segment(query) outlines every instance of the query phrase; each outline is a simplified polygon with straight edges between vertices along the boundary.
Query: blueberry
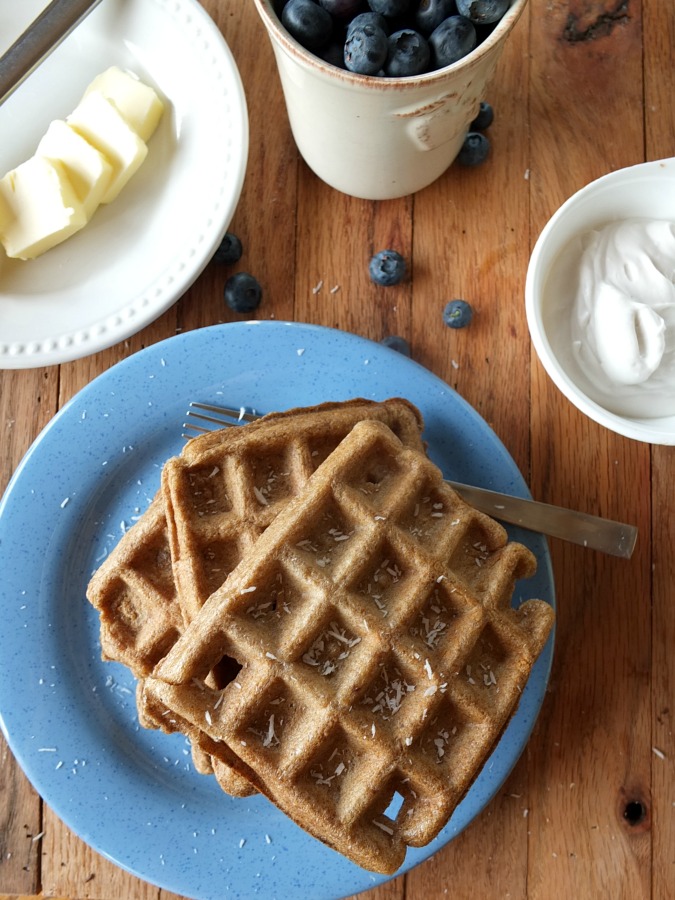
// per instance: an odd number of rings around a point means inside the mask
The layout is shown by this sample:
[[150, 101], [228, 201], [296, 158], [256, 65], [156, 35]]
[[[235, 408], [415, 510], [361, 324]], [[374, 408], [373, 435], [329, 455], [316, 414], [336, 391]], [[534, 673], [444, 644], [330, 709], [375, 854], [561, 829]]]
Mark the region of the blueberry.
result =
[[456, 0], [458, 13], [465, 16], [475, 23], [485, 25], [493, 24], [501, 19], [507, 10], [510, 4], [510, 0]]
[[422, 35], [411, 29], [402, 29], [392, 34], [388, 39], [388, 53], [385, 65], [385, 75], [392, 77], [403, 77], [417, 75], [427, 71], [431, 55], [428, 43]]
[[290, 0], [284, 7], [281, 16], [282, 22], [291, 35], [304, 47], [309, 50], [315, 50], [328, 43], [332, 34], [333, 26], [333, 20], [328, 12], [312, 0]]
[[323, 61], [340, 69], [345, 69], [344, 54], [344, 43], [340, 40], [335, 39], [330, 41], [327, 45], [315, 51], [316, 55]]
[[219, 264], [228, 265], [234, 264], [241, 258], [243, 250], [240, 239], [233, 233], [227, 232], [223, 238], [213, 257], [213, 261]]
[[466, 327], [471, 322], [473, 314], [473, 310], [469, 303], [460, 299], [456, 299], [447, 303], [443, 311], [443, 321], [449, 327], [455, 329]]
[[489, 103], [482, 101], [480, 105], [478, 114], [475, 119], [471, 122], [469, 130], [472, 131], [480, 131], [484, 130], [490, 126], [494, 119], [494, 112], [492, 107]]
[[237, 272], [227, 279], [224, 288], [224, 297], [227, 304], [234, 312], [245, 313], [253, 311], [259, 306], [262, 296], [261, 286], [255, 277], [245, 272]]
[[404, 258], [395, 250], [388, 249], [381, 251], [372, 257], [369, 266], [369, 271], [371, 279], [374, 283], [385, 286], [390, 286], [400, 283], [404, 277], [406, 272], [406, 264]]
[[362, 0], [318, 0], [319, 4], [323, 8], [334, 17], [340, 19], [352, 19], [358, 12], [362, 5]]
[[433, 30], [445, 20], [456, 12], [455, 0], [421, 0], [415, 13], [414, 20], [415, 28], [425, 36], [429, 36]]
[[344, 47], [344, 63], [347, 69], [355, 73], [366, 75], [374, 75], [380, 72], [387, 58], [388, 48], [387, 36], [381, 28], [371, 24], [366, 24], [362, 26], [358, 26], [349, 31]]
[[347, 27], [346, 36], [349, 37], [350, 33], [356, 28], [366, 25], [372, 25], [378, 27], [387, 34], [389, 33], [389, 28], [387, 20], [383, 15], [371, 11], [367, 11], [356, 16], [348, 23]]
[[368, 0], [368, 5], [372, 11], [376, 12], [388, 17], [396, 17], [405, 14], [408, 10], [411, 4], [411, 0]]
[[451, 16], [443, 21], [431, 34], [429, 38], [433, 62], [436, 68], [441, 68], [452, 64], [465, 56], [475, 48], [477, 41], [477, 34], [473, 23], [463, 16]]
[[407, 340], [401, 336], [395, 335], [391, 335], [383, 338], [380, 342], [382, 345], [398, 352], [407, 357], [411, 357], [411, 349]]
[[468, 132], [457, 157], [459, 163], [466, 166], [477, 166], [483, 163], [486, 159], [489, 153], [490, 147], [490, 143], [488, 138], [480, 132]]

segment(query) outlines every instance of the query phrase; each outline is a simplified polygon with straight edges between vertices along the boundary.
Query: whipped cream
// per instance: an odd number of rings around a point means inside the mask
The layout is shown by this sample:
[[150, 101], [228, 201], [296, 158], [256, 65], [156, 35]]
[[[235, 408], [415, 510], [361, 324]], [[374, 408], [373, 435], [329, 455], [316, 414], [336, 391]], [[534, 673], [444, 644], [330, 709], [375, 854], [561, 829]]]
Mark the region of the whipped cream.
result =
[[583, 387], [592, 399], [616, 414], [649, 418], [675, 414], [675, 222], [657, 220], [627, 219], [612, 223], [576, 238], [561, 256], [554, 279], [554, 288], [558, 298], [566, 297], [568, 317], [570, 289], [575, 292], [568, 325], [569, 352], [580, 368], [586, 382]]

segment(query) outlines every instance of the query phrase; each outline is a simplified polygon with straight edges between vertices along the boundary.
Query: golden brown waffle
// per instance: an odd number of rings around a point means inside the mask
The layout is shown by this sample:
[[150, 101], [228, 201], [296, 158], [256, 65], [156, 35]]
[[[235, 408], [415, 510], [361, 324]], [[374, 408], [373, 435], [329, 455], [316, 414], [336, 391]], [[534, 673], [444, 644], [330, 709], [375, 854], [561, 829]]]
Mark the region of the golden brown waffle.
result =
[[162, 495], [158, 493], [146, 511], [126, 533], [93, 576], [87, 588], [87, 598], [99, 612], [102, 659], [123, 662], [138, 678], [149, 673], [177, 639], [184, 625], [176, 593]]
[[[404, 447], [385, 425], [371, 421], [358, 423], [296, 498], [283, 509], [223, 585], [210, 598], [145, 685], [161, 717], [175, 717], [205, 752], [240, 772], [306, 830], [367, 869], [392, 874], [402, 863], [407, 845], [424, 846], [439, 832], [473, 781], [513, 713], [530, 672], [552, 626], [553, 610], [544, 601], [528, 600], [516, 610], [509, 607], [516, 579], [533, 574], [536, 562], [526, 547], [508, 542], [502, 526], [466, 505], [443, 480], [440, 472], [422, 453]], [[226, 658], [242, 666], [235, 679], [221, 690], [208, 686], [207, 675]], [[283, 617], [259, 614], [277, 603], [283, 590]], [[397, 798], [401, 808], [388, 813]]]
[[[243, 550], [301, 485], [322, 460], [360, 418], [376, 417], [388, 423], [410, 446], [421, 447], [422, 422], [418, 411], [405, 400], [392, 399], [381, 402], [357, 400], [271, 414], [247, 426], [219, 430], [189, 442], [181, 455], [165, 464], [165, 470], [178, 473], [169, 486], [175, 498], [186, 497], [187, 506], [182, 511], [172, 539], [177, 554], [182, 550], [177, 537], [186, 532], [190, 545], [177, 564], [178, 571], [187, 571], [183, 579], [184, 592], [193, 600], [180, 609], [174, 576], [164, 498], [161, 490], [141, 518], [130, 528], [90, 580], [86, 596], [99, 613], [102, 658], [125, 663], [138, 678], [149, 674], [168, 650], [210, 590], [207, 585], [218, 586], [238, 561], [237, 550]], [[206, 497], [202, 504], [210, 513], [204, 517], [208, 526], [223, 525], [225, 537], [220, 539], [217, 558], [211, 558], [212, 545], [198, 545], [200, 500], [189, 497], [192, 490], [198, 491], [203, 464], [211, 491], [216, 485], [221, 493], [231, 492], [238, 506], [222, 516]], [[286, 490], [282, 497], [280, 491], [263, 507], [254, 494], [258, 488], [257, 475], [266, 465], [268, 472], [279, 457], [293, 461], [293, 477], [284, 480]], [[188, 581], [193, 569], [199, 580], [198, 601]], [[232, 485], [225, 484], [222, 473], [237, 468]], [[195, 520], [192, 530], [185, 518], [196, 506]], [[217, 477], [208, 477], [219, 463], [223, 465]], [[191, 563], [186, 556], [193, 551], [199, 558]], [[242, 504], [253, 496], [250, 510]], [[241, 465], [231, 461], [241, 458]]]
[[[392, 399], [381, 402], [357, 400], [271, 414], [247, 426], [220, 430], [196, 439], [186, 445], [178, 471], [188, 479], [188, 488], [199, 484], [200, 459], [212, 474], [215, 465], [221, 465], [221, 472], [234, 472], [233, 485], [224, 485], [222, 475], [209, 481], [218, 481], [221, 494], [231, 490], [238, 502], [232, 514], [218, 517], [218, 521], [226, 520], [217, 560], [210, 559], [212, 547], [197, 548], [193, 537], [190, 551], [204, 554], [192, 563], [185, 576], [189, 579], [191, 570], [202, 574], [199, 604], [194, 601], [181, 610], [174, 580], [164, 498], [161, 490], [138, 522], [128, 531], [91, 580], [86, 595], [100, 613], [100, 632], [103, 658], [124, 663], [142, 680], [168, 651], [203, 598], [205, 581], [211, 588], [220, 584], [238, 561], [238, 556], [299, 488], [313, 470], [358, 420], [372, 416], [387, 422], [411, 446], [420, 447], [422, 423], [419, 412], [405, 400]], [[292, 477], [284, 477], [285, 492], [277, 491], [261, 512], [257, 491], [269, 491], [256, 480], [265, 465], [268, 472], [279, 459], [290, 460], [293, 471]], [[238, 796], [252, 792], [251, 786], [219, 763], [216, 773], [223, 788]], [[144, 728], [159, 727], [141, 690], [137, 692], [139, 719]], [[195, 749], [193, 755], [197, 771], [211, 772], [207, 756]], [[253, 509], [246, 511], [242, 505], [251, 496]], [[208, 515], [207, 520], [212, 526], [217, 519]], [[238, 540], [229, 540], [234, 529]], [[172, 469], [175, 461], [170, 461], [165, 468]]]
[[[221, 586], [225, 579], [286, 504], [299, 493], [317, 468], [359, 421], [369, 419], [385, 422], [409, 448], [422, 449], [421, 433], [423, 424], [418, 410], [405, 400], [392, 399], [379, 403], [363, 400], [323, 404], [318, 407], [275, 414], [230, 432], [225, 442], [212, 432], [189, 443], [181, 455], [168, 461], [163, 470], [162, 478], [174, 575], [180, 604], [185, 622], [190, 622], [210, 595]], [[257, 610], [261, 617], [282, 616], [283, 598], [277, 595], [267, 608]]]

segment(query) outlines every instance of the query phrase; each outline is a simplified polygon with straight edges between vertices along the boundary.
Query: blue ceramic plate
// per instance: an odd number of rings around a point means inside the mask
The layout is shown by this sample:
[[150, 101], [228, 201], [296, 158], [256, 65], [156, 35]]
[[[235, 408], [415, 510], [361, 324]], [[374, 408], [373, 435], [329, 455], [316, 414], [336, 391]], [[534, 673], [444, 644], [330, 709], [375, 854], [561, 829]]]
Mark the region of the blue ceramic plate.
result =
[[[0, 631], [0, 717], [9, 745], [37, 791], [70, 828], [103, 855], [151, 883], [198, 900], [232, 897], [288, 897], [335, 898], [358, 893], [387, 880], [362, 870], [307, 835], [263, 798], [233, 799], [222, 793], [213, 779], [195, 773], [185, 739], [142, 730], [136, 716], [133, 679], [122, 665], [101, 662], [97, 615], [84, 598], [89, 575], [148, 504], [159, 484], [161, 464], [182, 449], [181, 427], [189, 401], [198, 400], [267, 411], [359, 396], [377, 399], [398, 395], [411, 399], [425, 415], [430, 453], [449, 478], [526, 496], [528, 491], [510, 455], [480, 416], [441, 380], [397, 352], [346, 333], [307, 325], [265, 322], [220, 325], [182, 334], [148, 348], [112, 367], [75, 396], [43, 431], [16, 472], [0, 506], [3, 627]], [[552, 657], [551, 640], [533, 671], [517, 712], [492, 757], [441, 835], [426, 848], [409, 850], [404, 871], [434, 853], [474, 819], [501, 786], [527, 742], [544, 696]], [[555, 601], [547, 544], [542, 537], [513, 529], [512, 535], [527, 544], [539, 559], [538, 575], [517, 587], [516, 601], [533, 596]]]

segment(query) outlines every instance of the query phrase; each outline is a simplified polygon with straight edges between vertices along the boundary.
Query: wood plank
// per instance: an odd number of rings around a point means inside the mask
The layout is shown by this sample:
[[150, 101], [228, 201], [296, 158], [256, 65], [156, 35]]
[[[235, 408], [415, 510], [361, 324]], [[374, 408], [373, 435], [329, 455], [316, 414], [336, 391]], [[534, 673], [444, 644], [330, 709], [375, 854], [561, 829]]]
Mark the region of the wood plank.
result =
[[[558, 594], [558, 623], [550, 702], [545, 705], [532, 752], [537, 761], [530, 774], [537, 805], [530, 840], [528, 897], [575, 896], [649, 897], [650, 891], [650, 832], [630, 827], [623, 817], [626, 801], [648, 793], [651, 761], [649, 707], [650, 652], [649, 569], [649, 449], [613, 435], [583, 417], [556, 390], [535, 360], [532, 381], [532, 479], [541, 495], [555, 503], [571, 499], [577, 507], [611, 517], [636, 519], [644, 541], [629, 564], [561, 544], [552, 547]], [[639, 9], [626, 16], [615, 14], [617, 4], [549, 4], [551, 14], [532, 16], [531, 123], [532, 241], [560, 202], [584, 184], [607, 171], [642, 159], [642, 36]], [[625, 114], [626, 108], [638, 111], [633, 122]]]
[[[389, 334], [410, 335], [411, 282], [409, 278], [397, 286], [380, 287], [370, 280], [368, 269], [371, 256], [381, 250], [395, 249], [411, 264], [412, 203], [409, 199], [372, 202], [352, 198], [334, 191], [320, 181], [302, 162], [299, 176], [294, 319], [298, 321], [338, 328], [377, 340]], [[331, 220], [326, 227], [318, 228], [316, 223], [325, 220], [328, 215]]]
[[[475, 169], [453, 165], [436, 184], [415, 195], [414, 268], [414, 305], [415, 339], [424, 349], [417, 359], [458, 390], [496, 431], [527, 476], [529, 391], [528, 386], [529, 345], [523, 301], [528, 255], [528, 107], [526, 100], [529, 31], [528, 16], [524, 13], [509, 39], [486, 98], [493, 106], [496, 118], [487, 133], [492, 145], [489, 160]], [[475, 310], [471, 326], [460, 330], [449, 329], [442, 323], [442, 312], [447, 300], [466, 299]]]
[[[204, 2], [228, 42], [240, 72], [247, 98], [264, 98], [264, 102], [248, 102], [250, 138], [248, 164], [242, 195], [231, 226], [242, 242], [244, 252], [241, 261], [230, 269], [211, 265], [205, 274], [205, 283], [210, 286], [181, 305], [181, 324], [186, 327], [255, 318], [291, 319], [293, 314], [292, 286], [294, 281], [295, 251], [295, 218], [298, 154], [292, 139], [270, 43], [253, 3], [240, 4]], [[224, 281], [233, 271], [248, 271], [258, 279], [264, 292], [260, 309], [254, 315], [230, 313], [222, 300]]]
[[[42, 831], [41, 802], [0, 735], [0, 884], [4, 890], [26, 893], [35, 892], [40, 885], [39, 842], [32, 840]], [[11, 371], [3, 374], [0, 396], [0, 427], [3, 431], [0, 446], [0, 493], [4, 491], [11, 473], [15, 471], [34, 437], [43, 429], [57, 409], [58, 370], [53, 367], [26, 371]]]
[[[652, 895], [655, 900], [664, 900], [671, 896], [675, 877], [675, 826], [673, 786], [675, 782], [675, 741], [673, 735], [673, 698], [675, 694], [675, 672], [672, 662], [675, 639], [675, 610], [673, 604], [673, 586], [675, 582], [675, 565], [672, 549], [675, 544], [675, 484], [672, 477], [675, 464], [675, 448], [654, 446], [652, 450], [652, 573], [653, 596], [652, 722], [653, 746], [665, 756], [655, 755], [652, 760], [651, 807], [646, 797], [644, 827], [652, 827]], [[675, 45], [675, 14], [669, 6], [656, 0], [643, 0], [643, 25], [645, 46], [650, 48], [645, 57], [645, 112], [646, 158], [650, 160], [674, 156], [673, 137], [675, 133], [675, 74], [672, 63], [672, 50]]]

